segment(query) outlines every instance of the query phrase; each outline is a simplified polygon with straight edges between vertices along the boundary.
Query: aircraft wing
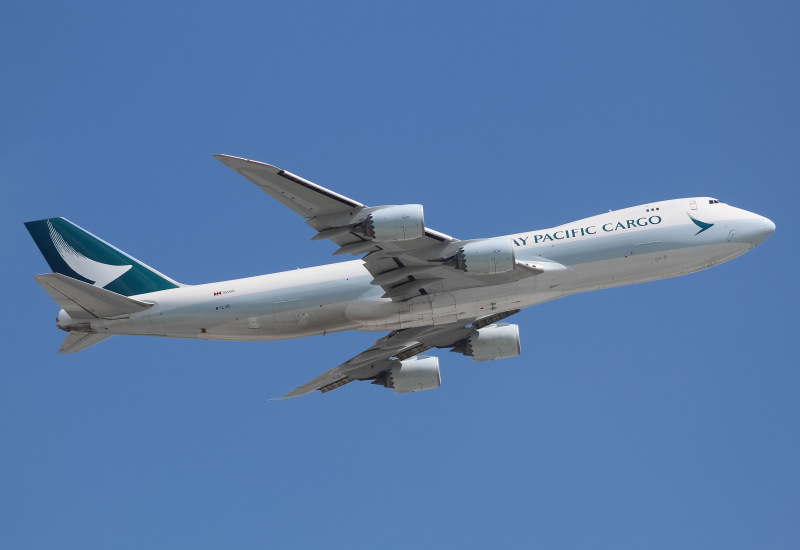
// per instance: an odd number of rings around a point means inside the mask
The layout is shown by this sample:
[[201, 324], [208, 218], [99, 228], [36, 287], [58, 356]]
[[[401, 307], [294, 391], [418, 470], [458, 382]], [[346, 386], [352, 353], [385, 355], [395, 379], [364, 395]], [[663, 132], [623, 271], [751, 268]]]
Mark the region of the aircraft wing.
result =
[[372, 383], [392, 387], [387, 380], [387, 371], [404, 360], [410, 359], [432, 348], [455, 348], [474, 330], [482, 328], [517, 313], [518, 309], [511, 311], [494, 314], [475, 319], [463, 320], [453, 323], [435, 326], [419, 327], [393, 331], [376, 341], [370, 348], [365, 351], [286, 394], [282, 398], [298, 397], [318, 390], [325, 393], [356, 380], [372, 380]]
[[324, 188], [306, 180], [287, 171], [268, 164], [226, 155], [215, 155], [216, 158], [257, 185], [265, 192], [291, 209], [306, 218], [310, 218], [342, 212], [346, 210], [363, 209], [365, 205]]
[[378, 241], [363, 234], [364, 223], [370, 216], [388, 206], [371, 207], [322, 187], [287, 171], [265, 163], [219, 154], [216, 158], [254, 183], [266, 193], [305, 218], [307, 223], [318, 232], [311, 240], [329, 239], [340, 246], [333, 254], [367, 255], [363, 258], [366, 267], [374, 277], [372, 283], [381, 286], [386, 292], [383, 296], [394, 301], [402, 301], [424, 294], [432, 294], [485, 285], [510, 282], [537, 274], [523, 265], [509, 272], [495, 275], [474, 276], [445, 265], [443, 260], [453, 257], [465, 242], [426, 227], [421, 237], [405, 240]]
[[[322, 233], [315, 236], [315, 240], [328, 238], [343, 246], [359, 243], [364, 244], [363, 248], [354, 247], [333, 253], [349, 253], [357, 255], [365, 252], [382, 249], [391, 249], [398, 252], [398, 247], [391, 247], [392, 243], [376, 243], [349, 231], [349, 227], [375, 209], [313, 183], [287, 171], [268, 164], [232, 156], [219, 154], [214, 156], [219, 160], [257, 185], [265, 192], [307, 219], [307, 223]], [[453, 237], [426, 228], [424, 238], [414, 240], [412, 245], [407, 244], [399, 250], [413, 250], [423, 248], [435, 243], [445, 243], [455, 241]], [[351, 222], [338, 227], [337, 223]]]

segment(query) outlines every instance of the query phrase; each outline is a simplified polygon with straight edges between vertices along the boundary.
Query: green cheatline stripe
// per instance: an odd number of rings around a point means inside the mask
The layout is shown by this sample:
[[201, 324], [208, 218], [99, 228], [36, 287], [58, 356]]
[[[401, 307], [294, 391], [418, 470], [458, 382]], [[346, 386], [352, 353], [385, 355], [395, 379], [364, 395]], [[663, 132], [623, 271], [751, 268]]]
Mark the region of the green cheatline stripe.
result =
[[715, 224], [711, 223], [706, 223], [698, 220], [693, 217], [689, 214], [690, 219], [701, 229], [694, 235], [696, 236], [712, 227]]

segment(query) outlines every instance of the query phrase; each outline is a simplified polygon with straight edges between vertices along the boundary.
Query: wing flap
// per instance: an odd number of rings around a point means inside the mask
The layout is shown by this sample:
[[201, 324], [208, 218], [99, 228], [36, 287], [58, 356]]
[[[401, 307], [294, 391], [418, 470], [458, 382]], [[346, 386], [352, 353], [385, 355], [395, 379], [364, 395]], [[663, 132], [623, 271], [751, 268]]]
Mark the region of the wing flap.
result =
[[353, 380], [342, 374], [340, 369], [337, 367], [326, 372], [281, 397], [284, 398], [290, 398], [305, 395], [317, 390], [322, 390], [330, 386], [336, 386], [329, 389], [334, 389]]

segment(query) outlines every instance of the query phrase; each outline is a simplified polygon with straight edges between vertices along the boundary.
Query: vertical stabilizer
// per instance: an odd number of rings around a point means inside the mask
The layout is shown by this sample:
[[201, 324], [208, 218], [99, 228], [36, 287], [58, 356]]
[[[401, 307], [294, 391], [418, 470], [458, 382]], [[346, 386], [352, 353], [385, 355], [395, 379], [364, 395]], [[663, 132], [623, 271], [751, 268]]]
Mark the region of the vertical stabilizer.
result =
[[138, 295], [173, 288], [177, 288], [180, 284], [62, 217], [24, 223], [53, 272], [126, 296]]

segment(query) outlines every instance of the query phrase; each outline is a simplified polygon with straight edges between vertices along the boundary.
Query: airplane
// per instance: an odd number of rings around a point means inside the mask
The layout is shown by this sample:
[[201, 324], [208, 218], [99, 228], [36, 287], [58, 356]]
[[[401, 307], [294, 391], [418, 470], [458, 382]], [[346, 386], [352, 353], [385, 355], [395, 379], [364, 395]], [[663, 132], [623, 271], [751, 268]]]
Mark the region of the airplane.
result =
[[491, 238], [460, 240], [425, 226], [422, 204], [368, 206], [271, 165], [228, 155], [214, 156], [302, 217], [316, 231], [311, 240], [332, 240], [338, 247], [334, 255], [351, 254], [359, 259], [291, 271], [199, 285], [181, 284], [61, 217], [24, 223], [53, 272], [34, 277], [61, 308], [56, 325], [67, 333], [59, 353], [75, 353], [117, 334], [242, 341], [290, 339], [350, 330], [387, 332], [364, 351], [283, 396], [294, 397], [318, 391], [325, 393], [359, 379], [403, 393], [438, 388], [441, 384], [439, 359], [424, 353], [437, 347], [485, 361], [520, 355], [519, 326], [503, 321], [524, 308], [577, 293], [673, 277], [719, 265], [756, 247], [776, 230], [771, 220], [707, 197], [665, 200], [609, 212], [550, 228]]

